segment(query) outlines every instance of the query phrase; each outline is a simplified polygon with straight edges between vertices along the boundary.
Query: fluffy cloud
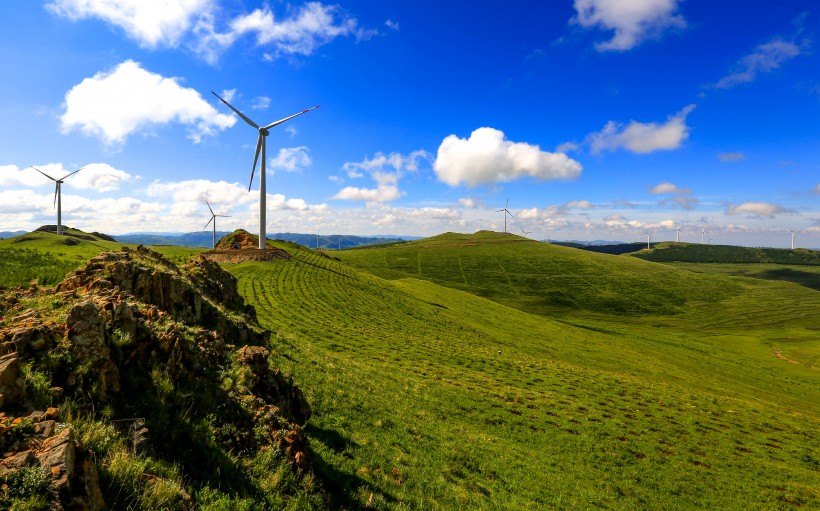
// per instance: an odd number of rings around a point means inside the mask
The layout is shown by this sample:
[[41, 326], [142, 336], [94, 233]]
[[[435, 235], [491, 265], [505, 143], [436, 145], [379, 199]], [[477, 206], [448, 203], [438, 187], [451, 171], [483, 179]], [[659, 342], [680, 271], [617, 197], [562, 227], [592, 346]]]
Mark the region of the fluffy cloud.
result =
[[438, 179], [454, 187], [462, 182], [472, 186], [497, 182], [505, 182], [529, 176], [542, 180], [557, 179], [572, 179], [578, 177], [582, 170], [581, 164], [562, 153], [552, 153], [540, 150], [540, 146], [506, 140], [503, 132], [489, 127], [485, 127], [474, 130], [468, 139], [463, 139], [451, 134], [442, 141], [434, 165]]
[[[117, 190], [122, 182], [132, 180], [132, 175], [103, 163], [92, 163], [82, 167], [82, 171], [72, 175], [69, 179], [65, 181], [65, 186], [81, 189], [92, 189], [99, 192], [106, 192]], [[31, 187], [54, 186], [54, 182], [32, 168], [20, 169], [12, 165], [7, 166], [0, 166], [0, 186], [22, 186]], [[55, 179], [60, 179], [76, 171], [78, 169], [67, 169], [61, 164], [55, 163], [33, 165], [39, 170]]]
[[[270, 104], [271, 100], [268, 96], [260, 96], [255, 98], [254, 102], [251, 107], [251, 108], [259, 110], [263, 110], [268, 108]], [[231, 101], [226, 98], [226, 101]]]
[[78, 128], [85, 134], [99, 137], [107, 145], [123, 143], [130, 134], [155, 126], [176, 122], [190, 126], [189, 137], [195, 142], [199, 142], [203, 135], [209, 135], [232, 126], [236, 121], [235, 116], [219, 113], [194, 90], [180, 86], [174, 78], [166, 78], [143, 69], [139, 63], [129, 60], [120, 64], [110, 72], [101, 72], [73, 87], [65, 96], [65, 113], [61, 116], [62, 130], [66, 133]]
[[374, 171], [372, 176], [379, 186], [373, 189], [352, 187], [346, 187], [341, 190], [332, 198], [340, 200], [350, 200], [380, 203], [388, 202], [399, 198], [405, 194], [399, 190], [397, 185], [399, 177], [398, 173], [389, 173], [378, 171]]
[[196, 19], [213, 11], [214, 7], [214, 0], [54, 0], [46, 5], [47, 9], [60, 16], [66, 17], [74, 21], [87, 18], [99, 18], [110, 24], [122, 28], [129, 37], [137, 41], [140, 46], [147, 48], [155, 48], [161, 46], [175, 47], [182, 37], [193, 27]]
[[738, 205], [728, 204], [725, 213], [728, 215], [737, 215], [744, 214], [753, 217], [757, 217], [774, 218], [777, 214], [790, 212], [789, 210], [780, 205], [763, 202], [746, 202]]
[[720, 89], [728, 89], [740, 84], [754, 81], [759, 74], [771, 72], [777, 69], [784, 63], [801, 54], [806, 49], [806, 45], [799, 45], [793, 42], [780, 39], [775, 39], [769, 42], [758, 45], [752, 52], [741, 59], [736, 66], [736, 71], [722, 78], [712, 87]]
[[718, 153], [718, 157], [721, 162], [732, 162], [739, 161], [745, 159], [745, 154], [741, 152], [726, 152], [724, 153]]
[[279, 169], [291, 172], [300, 172], [302, 169], [311, 165], [312, 161], [308, 153], [308, 148], [304, 146], [289, 148], [281, 148], [277, 156], [269, 160], [269, 166], [273, 169]]
[[221, 203], [238, 204], [249, 204], [258, 201], [258, 194], [248, 192], [246, 188], [238, 183], [228, 183], [224, 181], [217, 182], [201, 179], [172, 182], [154, 181], [148, 186], [146, 193], [152, 197], [167, 198], [176, 203], [189, 202], [201, 204], [208, 200], [212, 205]]
[[571, 21], [585, 28], [595, 27], [615, 31], [612, 39], [606, 42], [595, 44], [598, 51], [624, 51], [633, 48], [649, 37], [656, 37], [666, 28], [684, 28], [686, 24], [684, 18], [676, 13], [678, 0], [575, 0], [574, 5], [577, 14]]
[[577, 201], [571, 201], [565, 204], [565, 208], [584, 209], [590, 209], [594, 207], [590, 201], [584, 200]]
[[687, 115], [694, 109], [696, 105], [689, 105], [677, 113], [669, 117], [665, 123], [643, 123], [632, 120], [625, 126], [610, 120], [601, 131], [587, 135], [586, 140], [593, 154], [597, 154], [605, 150], [613, 150], [624, 148], [635, 153], [644, 154], [660, 150], [670, 150], [679, 148], [689, 135], [689, 128], [685, 123]]
[[478, 203], [475, 199], [469, 198], [459, 198], [457, 202], [466, 208], [471, 209], [477, 208], [479, 204]]
[[692, 190], [688, 188], [681, 188], [674, 184], [669, 182], [665, 182], [657, 185], [650, 189], [650, 193], [655, 194], [691, 194]]
[[266, 60], [272, 60], [283, 54], [311, 55], [319, 47], [339, 37], [352, 36], [359, 40], [365, 40], [375, 35], [378, 31], [359, 27], [357, 20], [346, 13], [337, 5], [325, 5], [319, 2], [308, 2], [290, 17], [277, 20], [272, 10], [267, 5], [248, 14], [235, 18], [228, 23], [228, 31], [220, 32], [216, 27], [217, 21], [214, 16], [203, 16], [194, 29], [197, 39], [193, 49], [209, 62], [215, 62], [221, 53], [243, 35], [255, 34], [257, 46], [273, 47], [274, 52], [265, 54]]

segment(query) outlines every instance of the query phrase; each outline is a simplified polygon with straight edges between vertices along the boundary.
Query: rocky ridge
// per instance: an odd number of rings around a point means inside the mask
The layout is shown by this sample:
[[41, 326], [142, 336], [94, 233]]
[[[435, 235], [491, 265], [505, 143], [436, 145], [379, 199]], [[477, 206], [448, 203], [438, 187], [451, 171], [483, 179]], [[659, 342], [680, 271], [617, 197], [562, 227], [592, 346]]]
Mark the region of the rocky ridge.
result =
[[[176, 508], [185, 509], [197, 504], [186, 489], [215, 485], [241, 495], [259, 491], [252, 481], [240, 476], [225, 477], [237, 471], [237, 462], [265, 452], [280, 453], [281, 462], [300, 475], [312, 470], [302, 427], [310, 416], [310, 408], [292, 378], [269, 366], [269, 333], [257, 325], [255, 311], [239, 296], [235, 278], [212, 261], [200, 256], [180, 269], [158, 253], [141, 247], [100, 254], [71, 274], [54, 289], [18, 289], [0, 293], [0, 501], [26, 497], [26, 477], [35, 481], [38, 493], [47, 495], [49, 509], [101, 509], [123, 505], [121, 494], [111, 491], [111, 450], [97, 444], [84, 445], [84, 430], [92, 425], [112, 427], [127, 456], [157, 459], [183, 467], [188, 483], [179, 489]], [[137, 484], [149, 485], [159, 476], [143, 472]]]

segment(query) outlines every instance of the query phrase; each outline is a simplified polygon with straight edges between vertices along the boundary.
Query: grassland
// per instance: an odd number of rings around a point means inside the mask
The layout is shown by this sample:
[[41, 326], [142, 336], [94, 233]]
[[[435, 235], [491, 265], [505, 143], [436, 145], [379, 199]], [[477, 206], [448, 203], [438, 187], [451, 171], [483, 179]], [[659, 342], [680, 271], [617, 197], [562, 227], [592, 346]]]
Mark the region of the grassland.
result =
[[757, 263], [753, 264], [721, 263], [703, 263], [671, 262], [666, 263], [677, 268], [700, 273], [735, 276], [740, 276], [768, 280], [774, 280], [790, 282], [820, 291], [820, 266], [773, 264]]
[[[390, 247], [341, 252], [333, 254], [393, 280], [386, 280], [308, 250], [291, 251], [296, 258], [268, 263], [244, 263], [229, 269], [239, 278], [241, 292], [257, 309], [262, 324], [278, 335], [277, 363], [294, 372], [316, 412], [308, 427], [317, 468], [340, 507], [396, 509], [782, 509], [816, 507], [820, 501], [817, 479], [820, 457], [816, 435], [820, 422], [820, 372], [810, 366], [818, 347], [817, 292], [795, 285], [697, 274], [641, 261], [551, 247], [546, 251], [487, 233], [472, 237], [451, 235]], [[611, 314], [619, 298], [601, 298], [600, 293], [624, 294], [639, 301], [629, 314]], [[539, 285], [550, 298], [561, 291], [573, 301], [538, 300]]]
[[[25, 285], [35, 281], [40, 285], [52, 286], [58, 283], [71, 271], [82, 265], [90, 258], [106, 250], [118, 250], [124, 246], [130, 246], [111, 241], [74, 229], [67, 229], [65, 234], [59, 237], [55, 232], [37, 231], [12, 238], [0, 240], [0, 287], [11, 287]], [[197, 253], [204, 251], [204, 249], [170, 246], [157, 246], [151, 248], [163, 254], [177, 264], [181, 264]]]
[[731, 263], [758, 263], [804, 265], [820, 265], [820, 251], [804, 249], [794, 249], [758, 248], [721, 245], [662, 242], [653, 246], [652, 250], [633, 252], [632, 256], [646, 260], [658, 262]]

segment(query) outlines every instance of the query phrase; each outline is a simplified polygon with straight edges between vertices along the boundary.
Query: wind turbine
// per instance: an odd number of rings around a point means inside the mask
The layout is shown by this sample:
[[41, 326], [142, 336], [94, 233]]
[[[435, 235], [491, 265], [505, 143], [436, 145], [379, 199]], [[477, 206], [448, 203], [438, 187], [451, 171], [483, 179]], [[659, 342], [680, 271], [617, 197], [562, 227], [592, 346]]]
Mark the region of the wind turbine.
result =
[[647, 249], [650, 249], [651, 233], [650, 231], [646, 231], [643, 233], [647, 235]]
[[57, 210], [57, 234], [62, 235], [61, 212], [61, 186], [65, 179], [80, 171], [83, 167], [72, 172], [60, 179], [55, 179], [34, 166], [30, 167], [55, 182], [55, 203]]
[[219, 215], [215, 214], [206, 198], [206, 204], [211, 214], [211, 219], [206, 224], [203, 228], [203, 230], [208, 227], [209, 223], [213, 222], [212, 248], [215, 249], [216, 241], [216, 222], [215, 217], [231, 217], [228, 215]]
[[702, 228], [702, 237], [701, 244], [704, 244], [705, 232], [705, 228]]
[[794, 230], [789, 228], [786, 229], [791, 232], [791, 250], [795, 250], [795, 235], [799, 232], [803, 230], [803, 229]]
[[319, 105], [315, 106], [261, 127], [213, 91], [212, 92], [216, 97], [230, 108], [248, 124], [258, 130], [258, 136], [252, 171], [249, 184], [249, 192], [252, 184], [256, 164], [261, 152], [260, 187], [260, 210], [259, 243], [259, 249], [264, 250], [266, 247], [266, 145], [266, 139], [269, 134], [269, 129], [300, 115], [306, 113], [319, 107]]
[[680, 233], [682, 224], [679, 221], [678, 227], [675, 229], [676, 233], [676, 242], [679, 243], [680, 241]]
[[521, 229], [524, 236], [525, 234], [525, 236], [532, 233], [532, 231], [528, 231], [524, 230], [523, 226]]
[[509, 200], [508, 198], [505, 205], [505, 208], [497, 210], [497, 212], [504, 212], [504, 233], [507, 233], [507, 215], [508, 215], [514, 219], [515, 219], [514, 215], [508, 210], [508, 206]]

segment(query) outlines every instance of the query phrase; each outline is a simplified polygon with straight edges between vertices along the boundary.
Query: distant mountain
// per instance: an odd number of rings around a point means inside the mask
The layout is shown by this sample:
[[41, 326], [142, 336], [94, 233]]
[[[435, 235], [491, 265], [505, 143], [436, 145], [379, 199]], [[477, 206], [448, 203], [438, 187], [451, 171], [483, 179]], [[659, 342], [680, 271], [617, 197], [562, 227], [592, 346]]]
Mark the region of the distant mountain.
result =
[[0, 239], [2, 239], [14, 237], [24, 234], [25, 234], [29, 231], [0, 231]]
[[[318, 236], [318, 247], [328, 249], [342, 249], [368, 245], [376, 245], [406, 241], [409, 239], [419, 239], [416, 237], [403, 238], [391, 235], [375, 237], [330, 234]], [[317, 238], [316, 234], [285, 233], [268, 234], [268, 239], [282, 240], [294, 242], [310, 248], [317, 248]]]
[[[211, 248], [213, 231], [200, 231], [181, 234], [145, 233], [136, 233], [113, 236], [117, 241], [122, 243], [152, 245], [170, 245], [201, 248]], [[230, 233], [225, 231], [217, 231], [216, 236], [217, 240]]]
[[[212, 231], [201, 231], [181, 234], [155, 233], [133, 233], [113, 236], [120, 243], [151, 245], [170, 245], [201, 248], [212, 248]], [[401, 242], [406, 239], [390, 235], [374, 237], [329, 234], [331, 235], [319, 235], [319, 247], [327, 249], [351, 248], [359, 246]], [[310, 248], [317, 248], [317, 238], [315, 234], [288, 233], [277, 233], [266, 236], [270, 239], [282, 240], [294, 242]], [[217, 230], [217, 241], [224, 236], [231, 233]], [[409, 237], [407, 239], [419, 239], [416, 237]]]

